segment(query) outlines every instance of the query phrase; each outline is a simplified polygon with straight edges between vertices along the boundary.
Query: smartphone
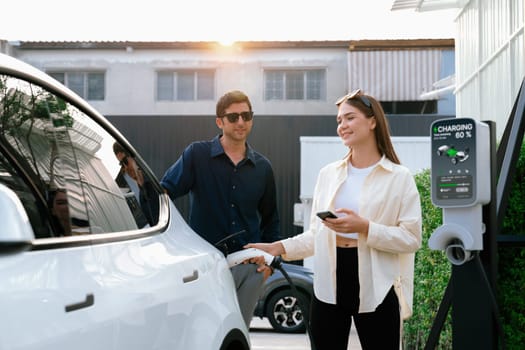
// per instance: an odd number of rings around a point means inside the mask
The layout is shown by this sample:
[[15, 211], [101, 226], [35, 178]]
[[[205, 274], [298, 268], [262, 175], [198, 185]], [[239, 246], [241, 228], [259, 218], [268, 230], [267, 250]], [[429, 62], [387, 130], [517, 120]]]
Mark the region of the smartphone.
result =
[[323, 212], [318, 212], [317, 215], [320, 219], [325, 220], [327, 218], [337, 218], [337, 216], [333, 213], [330, 211], [321, 211]]

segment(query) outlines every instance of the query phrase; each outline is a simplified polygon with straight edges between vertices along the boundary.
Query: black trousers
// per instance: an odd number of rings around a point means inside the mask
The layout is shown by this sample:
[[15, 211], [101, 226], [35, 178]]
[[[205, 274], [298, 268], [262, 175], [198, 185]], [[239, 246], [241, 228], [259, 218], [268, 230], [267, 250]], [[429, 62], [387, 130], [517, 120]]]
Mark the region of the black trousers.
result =
[[366, 313], [358, 313], [359, 305], [359, 289], [357, 248], [337, 248], [337, 288], [336, 305], [325, 303], [314, 297], [311, 304], [310, 323], [312, 339], [315, 345], [315, 350], [346, 350], [348, 346], [349, 335], [353, 318], [362, 348], [366, 350], [399, 350], [400, 342], [400, 313], [398, 299], [392, 287], [383, 301], [374, 312]]

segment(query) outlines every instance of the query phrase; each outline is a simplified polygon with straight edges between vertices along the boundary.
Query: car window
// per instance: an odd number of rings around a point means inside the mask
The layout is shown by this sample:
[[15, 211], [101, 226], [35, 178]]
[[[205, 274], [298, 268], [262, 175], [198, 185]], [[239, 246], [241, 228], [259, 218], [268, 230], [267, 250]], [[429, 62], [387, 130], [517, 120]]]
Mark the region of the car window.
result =
[[15, 192], [26, 210], [36, 238], [43, 238], [52, 236], [52, 229], [48, 226], [47, 215], [46, 216], [47, 209], [43, 198], [38, 198], [37, 194], [33, 192], [31, 187], [23, 181], [23, 178], [19, 172], [7, 159], [4, 154], [0, 153], [0, 182], [8, 187]]
[[[75, 235], [132, 230], [156, 223], [158, 212], [158, 193], [147, 175], [140, 170], [140, 165], [136, 163], [135, 168], [141, 176], [141, 184], [134, 186], [128, 185], [129, 177], [124, 170], [129, 167], [120, 163], [114, 152], [115, 139], [81, 110], [59, 97], [32, 83], [0, 74], [0, 150], [2, 154], [0, 158], [0, 182], [16, 191], [25, 207], [37, 238]], [[148, 204], [147, 210], [142, 208]]]

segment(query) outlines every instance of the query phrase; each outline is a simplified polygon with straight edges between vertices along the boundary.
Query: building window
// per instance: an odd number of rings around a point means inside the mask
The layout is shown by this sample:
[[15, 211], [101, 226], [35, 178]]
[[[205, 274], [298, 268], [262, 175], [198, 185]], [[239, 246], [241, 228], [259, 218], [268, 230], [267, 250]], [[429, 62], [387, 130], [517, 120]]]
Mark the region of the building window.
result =
[[210, 100], [214, 100], [215, 82], [215, 70], [179, 70], [175, 71], [157, 71], [157, 91], [156, 95], [158, 101], [183, 101]]
[[325, 70], [321, 69], [313, 70], [266, 70], [264, 74], [264, 88], [266, 100], [325, 100], [325, 95], [326, 85]]
[[381, 101], [381, 104], [386, 114], [437, 114], [437, 100], [425, 100], [423, 101]]
[[69, 71], [67, 72], [48, 72], [51, 76], [72, 90], [84, 99], [93, 101], [98, 100], [104, 100], [105, 96], [105, 72], [91, 72]]

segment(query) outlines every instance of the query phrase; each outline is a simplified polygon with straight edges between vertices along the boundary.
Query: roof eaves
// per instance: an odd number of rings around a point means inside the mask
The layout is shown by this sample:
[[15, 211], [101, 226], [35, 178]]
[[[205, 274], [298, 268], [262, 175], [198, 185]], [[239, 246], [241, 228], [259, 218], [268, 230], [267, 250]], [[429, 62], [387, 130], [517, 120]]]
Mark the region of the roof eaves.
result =
[[394, 40], [387, 39], [385, 40], [352, 40], [349, 44], [349, 51], [375, 51], [398, 50], [410, 50], [433, 49], [454, 49], [455, 45], [454, 39], [392, 39]]
[[[171, 42], [121, 41], [22, 41], [17, 45], [17, 49], [40, 50], [66, 50], [70, 49], [95, 50], [118, 50], [131, 48], [139, 50], [142, 49], [148, 49], [152, 50], [159, 49], [214, 49], [226, 47], [219, 43], [212, 41], [175, 41]], [[347, 48], [350, 42], [349, 40], [336, 40], [332, 41], [243, 41], [234, 43], [232, 46], [236, 48], [247, 49], [272, 48]]]
[[462, 8], [467, 4], [469, 0], [394, 0], [391, 9], [391, 11], [411, 9], [421, 12], [428, 11], [432, 11], [457, 8]]

